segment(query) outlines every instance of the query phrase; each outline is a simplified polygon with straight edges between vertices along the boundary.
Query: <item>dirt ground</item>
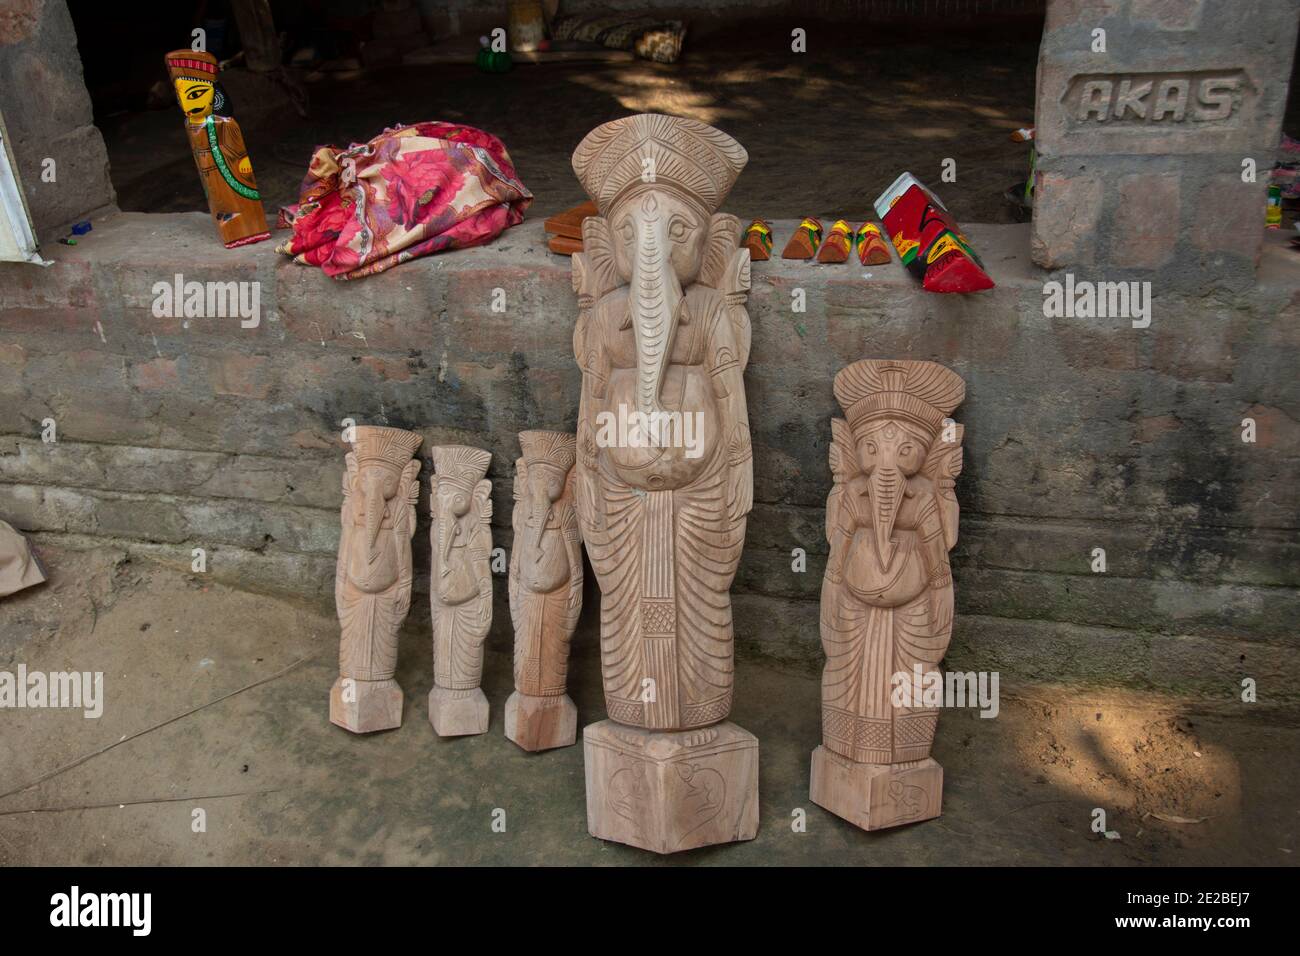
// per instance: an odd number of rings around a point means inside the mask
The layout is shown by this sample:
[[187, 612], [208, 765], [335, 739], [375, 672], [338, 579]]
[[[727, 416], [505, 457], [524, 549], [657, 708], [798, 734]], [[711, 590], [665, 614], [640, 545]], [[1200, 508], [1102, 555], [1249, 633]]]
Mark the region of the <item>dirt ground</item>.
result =
[[[113, 553], [45, 550], [51, 582], [0, 601], [0, 670], [102, 670], [106, 704], [99, 720], [68, 710], [0, 710], [0, 864], [734, 864], [923, 865], [946, 864], [1294, 864], [1297, 823], [1295, 775], [1300, 736], [1294, 720], [1260, 711], [1247, 720], [1175, 700], [1060, 688], [1003, 689], [1001, 714], [990, 720], [962, 710], [943, 714], [934, 753], [947, 775], [942, 818], [871, 835], [813, 806], [807, 794], [809, 756], [820, 735], [816, 669], [794, 670], [739, 655], [735, 721], [761, 740], [761, 824], [757, 840], [665, 858], [591, 838], [586, 832], [581, 747], [527, 755], [502, 736], [502, 709], [511, 684], [508, 627], [496, 622], [483, 686], [493, 707], [490, 731], [479, 737], [440, 740], [427, 722], [425, 702], [431, 674], [429, 622], [425, 602], [415, 601], [402, 642], [398, 679], [407, 694], [403, 727], [361, 739], [327, 723], [327, 696], [336, 673], [337, 623], [312, 609], [208, 583]], [[570, 683], [582, 725], [604, 717], [594, 633], [578, 635]], [[1089, 829], [1097, 806], [1119, 839], [1106, 839]], [[506, 810], [506, 832], [491, 830], [496, 808]], [[806, 833], [791, 828], [798, 809], [806, 811]], [[196, 809], [204, 810], [206, 830], [195, 833]]]
[[[665, 112], [699, 119], [735, 135], [751, 156], [726, 208], [743, 217], [875, 219], [870, 203], [905, 169], [932, 185], [959, 220], [981, 222], [1017, 221], [1002, 192], [1026, 176], [1029, 146], [1008, 141], [1009, 131], [1031, 124], [1039, 30], [1032, 24], [967, 35], [920, 34], [857, 24], [806, 24], [809, 53], [790, 53], [790, 23], [762, 20], [694, 38], [678, 65], [643, 62], [518, 65], [510, 74], [488, 75], [467, 64], [393, 68], [349, 76], [324, 75], [307, 83], [312, 115], [304, 120], [288, 109], [244, 132], [269, 213], [295, 199], [314, 146], [367, 140], [392, 124], [444, 119], [480, 127], [501, 137], [536, 200], [529, 216], [547, 216], [585, 200], [568, 161], [574, 148], [590, 128], [633, 112]], [[120, 206], [129, 211], [165, 212], [206, 209], [176, 109], [96, 118], [105, 135]], [[955, 160], [956, 182], [941, 182], [942, 162]]]

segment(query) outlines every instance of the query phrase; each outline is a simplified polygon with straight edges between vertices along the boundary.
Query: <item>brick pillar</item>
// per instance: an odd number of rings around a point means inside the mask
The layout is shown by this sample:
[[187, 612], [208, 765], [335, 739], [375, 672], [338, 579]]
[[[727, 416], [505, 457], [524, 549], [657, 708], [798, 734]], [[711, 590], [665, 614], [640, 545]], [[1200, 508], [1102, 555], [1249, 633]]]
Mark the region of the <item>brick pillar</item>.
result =
[[[91, 101], [85, 86], [75, 31], [65, 0], [0, 0], [0, 103], [26, 200], [38, 238], [51, 238], [60, 227], [89, 213], [105, 211], [116, 203], [104, 141], [93, 121]], [[47, 159], [54, 161], [53, 182], [43, 178]]]
[[[1049, 0], [1037, 74], [1037, 152], [1033, 245], [1033, 260], [1048, 269], [1069, 268], [1117, 279], [1152, 279], [1167, 288], [1241, 287], [1252, 282], [1263, 236], [1267, 184], [1286, 106], [1300, 7], [1298, 0]], [[1255, 182], [1243, 182], [1243, 160], [1255, 160]], [[1094, 30], [1104, 30], [1105, 52], [1094, 51]]]

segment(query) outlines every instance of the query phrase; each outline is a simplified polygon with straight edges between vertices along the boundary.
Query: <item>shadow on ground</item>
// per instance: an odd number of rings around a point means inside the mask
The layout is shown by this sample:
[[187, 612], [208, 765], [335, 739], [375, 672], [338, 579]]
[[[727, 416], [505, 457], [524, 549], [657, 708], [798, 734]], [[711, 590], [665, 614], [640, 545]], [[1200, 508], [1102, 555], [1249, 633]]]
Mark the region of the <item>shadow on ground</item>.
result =
[[[1002, 696], [1001, 714], [988, 721], [962, 710], [943, 715], [934, 754], [946, 771], [944, 815], [937, 820], [872, 835], [858, 831], [807, 800], [809, 756], [820, 735], [817, 676], [740, 656], [734, 719], [761, 741], [761, 826], [756, 840], [666, 858], [594, 839], [586, 833], [581, 747], [528, 755], [502, 737], [502, 706], [511, 688], [508, 622], [495, 622], [483, 687], [493, 706], [491, 730], [481, 737], [439, 740], [427, 722], [424, 699], [430, 684], [429, 627], [426, 606], [417, 600], [402, 641], [399, 681], [406, 691], [405, 724], [398, 730], [359, 739], [327, 723], [327, 694], [336, 673], [336, 621], [291, 603], [232, 590], [106, 552], [50, 552], [51, 583], [0, 601], [0, 669], [103, 671], [106, 704], [99, 720], [66, 710], [0, 710], [0, 864], [732, 864], [736, 865], [1009, 864], [1290, 864], [1296, 841], [1295, 771], [1300, 731], [1259, 711], [1249, 719], [1201, 712], [1188, 702], [1040, 686]], [[592, 615], [585, 613], [570, 679], [581, 726], [604, 717]], [[1090, 830], [1097, 806], [1120, 839], [1106, 839]], [[491, 829], [495, 809], [505, 809], [506, 832]], [[791, 827], [801, 809], [806, 815], [806, 833]], [[196, 810], [202, 810], [207, 829], [195, 833]], [[1172, 824], [1153, 814], [1202, 822]]]

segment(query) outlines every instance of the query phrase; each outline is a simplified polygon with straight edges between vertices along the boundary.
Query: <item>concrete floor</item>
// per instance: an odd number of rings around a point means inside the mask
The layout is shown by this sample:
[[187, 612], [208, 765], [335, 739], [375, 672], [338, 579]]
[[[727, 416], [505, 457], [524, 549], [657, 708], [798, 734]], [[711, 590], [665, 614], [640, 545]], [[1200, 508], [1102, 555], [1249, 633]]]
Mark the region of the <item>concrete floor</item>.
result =
[[[864, 834], [810, 803], [807, 793], [809, 755], [820, 734], [816, 668], [784, 669], [761, 659], [739, 658], [735, 720], [761, 741], [761, 825], [757, 840], [660, 858], [586, 834], [581, 747], [528, 755], [502, 737], [502, 705], [511, 688], [508, 622], [496, 621], [483, 686], [493, 706], [491, 730], [481, 737], [439, 740], [427, 722], [424, 700], [430, 683], [429, 624], [424, 600], [414, 600], [397, 677], [407, 694], [405, 725], [394, 731], [359, 739], [327, 723], [327, 693], [336, 672], [337, 623], [317, 610], [208, 583], [108, 552], [45, 551], [51, 582], [0, 601], [0, 670], [103, 670], [107, 703], [99, 720], [60, 710], [0, 710], [0, 864], [822, 864], [835, 865], [1038, 864], [1291, 864], [1297, 841], [1296, 771], [1300, 734], [1293, 716], [1259, 710], [1249, 719], [1204, 710], [1186, 702], [1055, 687], [1003, 688], [1001, 715], [989, 721], [962, 710], [943, 715], [934, 754], [947, 773], [944, 814], [937, 820], [882, 833]], [[570, 688], [582, 726], [603, 716], [594, 634], [586, 627], [577, 639]], [[1089, 830], [1094, 807], [1105, 807], [1116, 841]], [[807, 832], [794, 832], [790, 822], [799, 807], [807, 812]], [[495, 808], [506, 810], [506, 832], [491, 830]], [[191, 829], [196, 807], [206, 812], [206, 833]], [[1161, 821], [1154, 813], [1204, 821], [1182, 824]]]

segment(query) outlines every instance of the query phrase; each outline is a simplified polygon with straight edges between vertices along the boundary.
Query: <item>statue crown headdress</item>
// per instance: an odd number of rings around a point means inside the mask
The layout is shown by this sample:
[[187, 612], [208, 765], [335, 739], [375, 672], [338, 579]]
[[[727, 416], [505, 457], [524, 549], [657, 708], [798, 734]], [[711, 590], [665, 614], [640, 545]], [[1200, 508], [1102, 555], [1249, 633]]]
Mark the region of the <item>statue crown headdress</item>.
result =
[[578, 178], [603, 215], [622, 200], [648, 188], [667, 188], [704, 207], [707, 214], [717, 211], [749, 159], [746, 150], [729, 135], [696, 120], [657, 114], [640, 114], [606, 123], [591, 131], [576, 148], [571, 161]]
[[440, 478], [446, 478], [470, 487], [485, 477], [491, 458], [491, 452], [469, 446], [450, 445], [432, 447], [435, 474]]
[[388, 463], [400, 469], [410, 461], [422, 442], [420, 435], [401, 429], [379, 426], [356, 426], [354, 436], [353, 447], [358, 463], [375, 462]]
[[178, 50], [167, 54], [165, 58], [166, 65], [173, 79], [182, 75], [213, 82], [218, 72], [218, 61], [214, 55], [205, 51]]
[[527, 467], [537, 464], [549, 464], [566, 473], [572, 468], [576, 460], [576, 435], [558, 432], [534, 430], [520, 432], [519, 437], [523, 458]]
[[834, 381], [834, 394], [845, 411], [845, 416], [851, 427], [876, 419], [893, 418], [912, 422], [931, 434], [937, 434], [943, 421], [965, 398], [965, 383], [955, 372], [934, 362], [914, 360], [868, 360], [852, 363], [837, 374]]

